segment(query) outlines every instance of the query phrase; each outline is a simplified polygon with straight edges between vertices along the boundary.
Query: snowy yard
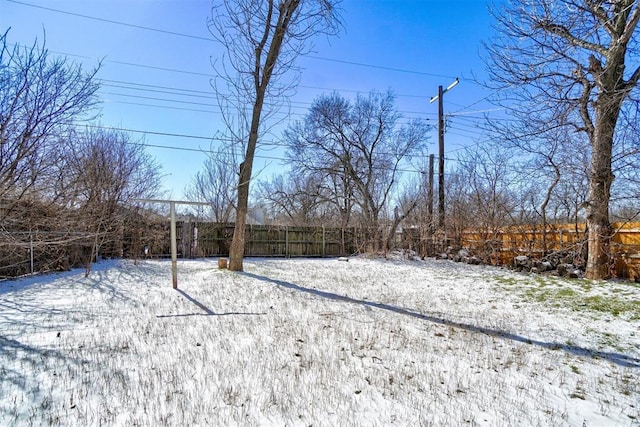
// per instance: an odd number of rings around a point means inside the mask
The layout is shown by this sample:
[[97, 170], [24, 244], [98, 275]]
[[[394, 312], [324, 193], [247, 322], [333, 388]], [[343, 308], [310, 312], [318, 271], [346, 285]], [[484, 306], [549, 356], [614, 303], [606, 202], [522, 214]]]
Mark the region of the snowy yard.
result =
[[285, 425], [298, 426], [405, 425], [640, 426], [640, 286], [621, 282], [605, 283], [518, 274], [506, 270], [436, 261], [381, 260], [357, 258], [344, 263], [333, 259], [302, 260], [246, 259], [244, 274], [218, 270], [216, 260], [180, 261], [178, 291], [171, 288], [170, 261], [111, 261], [98, 264], [86, 280], [82, 270], [0, 283], [0, 425], [146, 425]]

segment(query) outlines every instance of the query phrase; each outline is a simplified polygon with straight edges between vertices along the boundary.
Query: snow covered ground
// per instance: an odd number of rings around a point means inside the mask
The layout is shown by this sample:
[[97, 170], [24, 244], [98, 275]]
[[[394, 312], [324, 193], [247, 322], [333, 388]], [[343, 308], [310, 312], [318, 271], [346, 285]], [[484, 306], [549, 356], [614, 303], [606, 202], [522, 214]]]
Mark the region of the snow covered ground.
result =
[[640, 426], [640, 286], [631, 283], [572, 280], [521, 274], [495, 268], [456, 264], [449, 261], [352, 258], [348, 263], [332, 259], [246, 259], [244, 274], [217, 269], [217, 260], [179, 261], [179, 290], [171, 289], [170, 261], [109, 261], [96, 265], [88, 279], [81, 270], [0, 283], [0, 425], [107, 425], [184, 426], [191, 425], [364, 426], [369, 425], [500, 426]]

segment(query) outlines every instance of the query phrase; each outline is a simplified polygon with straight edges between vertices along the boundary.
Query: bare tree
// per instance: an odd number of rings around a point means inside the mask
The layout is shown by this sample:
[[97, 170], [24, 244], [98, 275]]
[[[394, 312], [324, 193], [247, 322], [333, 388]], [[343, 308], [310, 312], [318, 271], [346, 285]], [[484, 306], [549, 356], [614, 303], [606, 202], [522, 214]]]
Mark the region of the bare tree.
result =
[[504, 150], [499, 150], [494, 146], [489, 144], [481, 146], [471, 147], [458, 155], [456, 168], [452, 173], [448, 204], [450, 206], [453, 229], [459, 231], [472, 223], [485, 243], [482, 255], [487, 262], [497, 263], [501, 243], [499, 236], [501, 228], [505, 225], [511, 224], [518, 207], [520, 198], [514, 189], [522, 178], [510, 165], [511, 154]]
[[368, 97], [358, 96], [353, 103], [338, 94], [322, 96], [315, 101], [303, 122], [297, 122], [284, 133], [289, 146], [288, 155], [299, 173], [311, 173], [326, 177], [325, 188], [339, 190], [334, 199], [341, 210], [343, 202], [351, 202], [359, 208], [363, 225], [374, 233], [366, 238], [373, 245], [372, 250], [381, 249], [382, 241], [379, 221], [381, 213], [387, 204], [401, 174], [400, 167], [403, 161], [418, 153], [426, 139], [427, 127], [422, 121], [415, 120], [406, 125], [399, 125], [400, 114], [394, 109], [394, 96], [390, 93], [383, 94], [371, 93]]
[[68, 196], [68, 208], [76, 212], [78, 216], [76, 227], [85, 231], [92, 240], [86, 266], [86, 274], [90, 271], [91, 263], [98, 254], [105, 243], [116, 238], [125, 215], [124, 206], [131, 204], [133, 199], [150, 198], [156, 195], [158, 182], [160, 178], [160, 168], [145, 151], [142, 141], [133, 141], [127, 133], [116, 130], [88, 129], [83, 132], [74, 134], [69, 141], [69, 152], [65, 166], [65, 186]]
[[609, 218], [611, 188], [614, 178], [612, 166], [617, 127], [621, 113], [637, 88], [640, 77], [640, 66], [630, 61], [638, 52], [638, 38], [637, 29], [640, 18], [640, 7], [637, 0], [509, 0], [495, 14], [497, 21], [495, 27], [501, 37], [494, 39], [488, 47], [490, 58], [489, 70], [495, 88], [508, 89], [509, 98], [501, 99], [513, 115], [521, 119], [529, 119], [537, 115], [539, 122], [554, 126], [566, 124], [587, 135], [591, 150], [589, 177], [589, 195], [586, 203], [589, 251], [585, 276], [594, 279], [610, 277], [610, 246], [611, 232]]
[[420, 199], [420, 193], [423, 191], [418, 183], [409, 181], [407, 185], [404, 186], [397, 199], [393, 212], [391, 223], [386, 233], [384, 233], [383, 250], [385, 257], [386, 257], [388, 250], [392, 249], [391, 244], [395, 237], [399, 227], [416, 209], [421, 200]]
[[236, 158], [227, 148], [223, 147], [209, 152], [202, 171], [197, 172], [186, 192], [190, 199], [201, 201], [208, 203], [211, 216], [215, 222], [224, 223], [232, 221], [234, 217], [235, 209], [235, 202], [237, 198], [237, 165]]
[[327, 200], [329, 196], [323, 186], [321, 177], [313, 174], [302, 174], [291, 171], [287, 174], [278, 175], [269, 180], [258, 182], [258, 195], [261, 200], [266, 202], [271, 206], [276, 218], [283, 218], [289, 225], [314, 225], [321, 224], [328, 225], [335, 221], [335, 211]]
[[15, 202], [31, 192], [41, 192], [38, 185], [49, 185], [47, 174], [54, 167], [59, 156], [59, 143], [73, 123], [86, 116], [97, 103], [95, 93], [98, 87], [94, 80], [97, 69], [86, 74], [80, 66], [68, 62], [63, 58], [51, 58], [45, 48], [36, 42], [29, 48], [9, 47], [6, 33], [0, 37], [0, 198], [6, 203]]
[[626, 108], [621, 113], [621, 123], [613, 156], [614, 174], [616, 178], [612, 187], [612, 220], [621, 222], [636, 221], [640, 218], [640, 170], [638, 166], [640, 162], [640, 109], [635, 107], [640, 101], [639, 99], [632, 99], [632, 103], [627, 104]]
[[[571, 128], [565, 124], [559, 123], [555, 126], [551, 126], [546, 122], [539, 122], [539, 117], [533, 116], [524, 122], [514, 121], [488, 121], [493, 130], [501, 135], [501, 147], [510, 149], [512, 157], [518, 161], [512, 160], [513, 165], [529, 178], [523, 182], [530, 184], [527, 189], [522, 189], [529, 194], [524, 198], [529, 200], [534, 215], [532, 219], [534, 226], [541, 225], [542, 249], [546, 255], [548, 239], [547, 232], [551, 223], [558, 218], [554, 215], [557, 209], [555, 192], [564, 181], [578, 178], [571, 170], [580, 165], [580, 153], [589, 150], [582, 135], [574, 133]], [[536, 132], [530, 132], [535, 127]]]
[[237, 271], [243, 270], [244, 233], [254, 158], [259, 139], [264, 133], [266, 118], [277, 110], [285, 95], [293, 89], [298, 75], [295, 65], [296, 58], [309, 50], [309, 39], [319, 33], [336, 34], [339, 24], [336, 7], [338, 0], [215, 0], [210, 27], [213, 34], [224, 46], [226, 53], [218, 70], [224, 84], [214, 85], [222, 102], [223, 114], [232, 108], [237, 115], [233, 120], [227, 113], [225, 120], [229, 131], [236, 141], [241, 141], [245, 151], [239, 172], [236, 224], [230, 254], [229, 269]]
[[[35, 42], [30, 48], [8, 44], [8, 31], [0, 35], [0, 263], [8, 275], [25, 273], [35, 268], [23, 265], [26, 254], [30, 254], [36, 269], [64, 268], [57, 263], [61, 258], [61, 247], [69, 241], [66, 227], [60, 235], [54, 224], [63, 221], [60, 208], [56, 203], [57, 166], [61, 163], [64, 151], [61, 143], [75, 124], [87, 118], [97, 104], [96, 91], [98, 87], [94, 79], [97, 69], [88, 72], [63, 58], [51, 57], [42, 43]], [[48, 259], [42, 263], [38, 257], [43, 254]], [[44, 244], [53, 240], [56, 246]]]

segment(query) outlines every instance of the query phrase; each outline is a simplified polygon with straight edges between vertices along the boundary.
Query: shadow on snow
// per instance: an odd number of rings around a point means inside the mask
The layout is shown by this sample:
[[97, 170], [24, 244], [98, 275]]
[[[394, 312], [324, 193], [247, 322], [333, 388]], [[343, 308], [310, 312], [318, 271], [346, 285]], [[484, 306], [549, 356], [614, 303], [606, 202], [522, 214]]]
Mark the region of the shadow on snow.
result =
[[497, 337], [553, 350], [562, 350], [571, 354], [598, 359], [603, 359], [624, 367], [640, 368], [640, 359], [623, 354], [610, 352], [606, 352], [554, 342], [547, 342], [536, 340], [512, 333], [490, 328], [458, 322], [435, 316], [425, 314], [408, 309], [371, 301], [361, 300], [330, 292], [307, 288], [296, 284], [246, 272], [240, 272], [244, 276], [274, 284], [278, 286], [315, 295], [323, 298], [385, 310], [396, 313], [435, 323], [469, 331]]
[[157, 315], [156, 318], [177, 317], [202, 316], [219, 316], [242, 315], [250, 316], [259, 315], [263, 315], [267, 313], [263, 313], [237, 312], [216, 313], [203, 304], [199, 301], [194, 298], [182, 289], [179, 288], [175, 290], [180, 294], [186, 299], [201, 309], [205, 313], [190, 313], [184, 314], [162, 315]]
[[[20, 368], [12, 368], [9, 366], [2, 366], [0, 369], [2, 376], [0, 376], [0, 391], [8, 384], [12, 384], [23, 390], [27, 391], [39, 387], [29, 382], [38, 375], [38, 373], [50, 370], [54, 371], [60, 369], [60, 365], [77, 366], [83, 366], [90, 363], [88, 360], [76, 358], [63, 351], [49, 348], [28, 345], [17, 340], [4, 336], [0, 334], [0, 352], [5, 358], [17, 361], [14, 365]], [[0, 406], [0, 415], [7, 409]]]

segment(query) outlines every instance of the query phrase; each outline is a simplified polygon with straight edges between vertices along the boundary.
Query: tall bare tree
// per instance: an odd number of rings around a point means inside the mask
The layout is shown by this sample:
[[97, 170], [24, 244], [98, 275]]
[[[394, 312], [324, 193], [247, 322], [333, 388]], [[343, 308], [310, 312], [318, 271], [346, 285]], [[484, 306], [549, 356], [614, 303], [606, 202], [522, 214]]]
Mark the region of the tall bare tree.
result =
[[497, 257], [500, 249], [499, 232], [502, 227], [513, 223], [513, 218], [516, 213], [520, 198], [515, 190], [518, 186], [518, 181], [524, 179], [510, 164], [511, 156], [508, 151], [498, 149], [494, 144], [486, 144], [481, 146], [471, 147], [458, 154], [456, 169], [452, 173], [448, 204], [451, 208], [452, 228], [457, 232], [469, 224], [473, 224], [485, 243], [484, 250], [482, 256], [487, 262], [497, 262]]
[[384, 208], [388, 206], [392, 192], [397, 187], [402, 162], [417, 154], [425, 142], [428, 128], [423, 121], [414, 120], [405, 125], [399, 125], [400, 115], [394, 107], [394, 96], [390, 93], [372, 93], [367, 96], [358, 96], [354, 103], [337, 94], [325, 95], [315, 100], [304, 121], [295, 123], [284, 134], [289, 147], [288, 154], [298, 173], [310, 173], [326, 177], [324, 187], [328, 189], [334, 188], [340, 192], [333, 199], [339, 203], [338, 208], [342, 209], [342, 203], [351, 200], [360, 210], [363, 225], [374, 234], [366, 236], [373, 250], [381, 249], [383, 244], [379, 220]]
[[613, 182], [612, 161], [620, 115], [633, 92], [637, 90], [640, 77], [640, 66], [635, 59], [638, 54], [638, 22], [640, 18], [640, 6], [638, 0], [508, 0], [494, 12], [497, 21], [495, 27], [500, 36], [489, 43], [489, 71], [496, 88], [509, 89], [510, 99], [502, 99], [513, 114], [521, 118], [531, 118], [534, 114], [553, 127], [566, 122], [576, 131], [586, 133], [591, 149], [588, 199], [586, 203], [589, 251], [585, 276], [594, 279], [607, 278], [610, 274], [610, 245], [611, 233], [609, 215], [611, 188]]
[[284, 96], [294, 88], [299, 73], [295, 65], [296, 58], [310, 50], [309, 39], [319, 33], [336, 34], [340, 25], [336, 7], [339, 0], [215, 0], [210, 28], [213, 35], [224, 46], [226, 53], [217, 69], [222, 79], [222, 83], [214, 85], [222, 101], [223, 113], [233, 109], [237, 115], [233, 119], [227, 114], [225, 118], [228, 130], [237, 141], [241, 141], [244, 148], [243, 159], [239, 171], [236, 224], [230, 252], [229, 269], [239, 271], [243, 269], [245, 221], [248, 208], [249, 190], [255, 154], [259, 139], [265, 129], [265, 117], [277, 110], [277, 106], [284, 100]]

